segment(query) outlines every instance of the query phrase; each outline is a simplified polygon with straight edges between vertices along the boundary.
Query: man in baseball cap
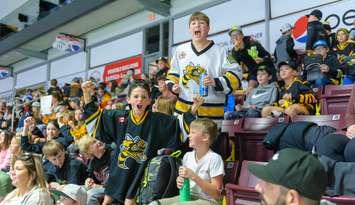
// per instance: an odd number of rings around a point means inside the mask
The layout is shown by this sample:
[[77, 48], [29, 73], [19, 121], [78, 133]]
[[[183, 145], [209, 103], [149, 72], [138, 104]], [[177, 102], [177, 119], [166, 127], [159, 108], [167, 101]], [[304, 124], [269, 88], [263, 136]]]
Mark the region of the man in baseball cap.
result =
[[59, 200], [57, 204], [62, 205], [86, 205], [87, 203], [87, 193], [85, 189], [81, 186], [73, 184], [66, 184], [68, 185], [64, 185], [60, 190], [57, 190], [53, 191], [55, 195], [60, 196]]
[[311, 205], [319, 204], [327, 185], [327, 175], [325, 170], [321, 163], [315, 157], [308, 153], [300, 150], [287, 148], [282, 150], [274, 155], [270, 161], [265, 165], [250, 164], [248, 167], [251, 173], [262, 180], [255, 186], [255, 190], [260, 193], [261, 199], [261, 204], [288, 204]]
[[309, 14], [305, 16], [310, 17], [312, 16], [318, 19], [319, 20], [323, 19], [322, 18], [322, 12], [320, 10], [316, 9], [317, 10], [314, 10]]

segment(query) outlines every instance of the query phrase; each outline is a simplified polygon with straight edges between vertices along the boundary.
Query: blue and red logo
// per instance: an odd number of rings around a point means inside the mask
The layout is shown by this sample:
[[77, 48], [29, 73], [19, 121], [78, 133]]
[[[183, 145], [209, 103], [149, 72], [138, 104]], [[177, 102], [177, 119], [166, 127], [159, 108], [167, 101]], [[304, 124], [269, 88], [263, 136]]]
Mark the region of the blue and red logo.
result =
[[308, 17], [306, 16], [302, 16], [296, 21], [293, 27], [294, 27], [292, 31], [292, 35], [295, 40], [300, 43], [305, 43], [307, 40], [307, 31]]

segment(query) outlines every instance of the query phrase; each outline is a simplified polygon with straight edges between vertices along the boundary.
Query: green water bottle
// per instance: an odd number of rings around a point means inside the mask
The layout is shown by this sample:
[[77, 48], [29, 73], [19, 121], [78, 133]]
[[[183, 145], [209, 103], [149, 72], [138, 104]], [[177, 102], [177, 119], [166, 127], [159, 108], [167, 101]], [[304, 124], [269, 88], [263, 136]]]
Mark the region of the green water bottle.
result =
[[190, 182], [188, 178], [184, 178], [184, 182], [183, 185], [179, 191], [180, 195], [180, 201], [189, 201], [191, 200], [190, 187]]

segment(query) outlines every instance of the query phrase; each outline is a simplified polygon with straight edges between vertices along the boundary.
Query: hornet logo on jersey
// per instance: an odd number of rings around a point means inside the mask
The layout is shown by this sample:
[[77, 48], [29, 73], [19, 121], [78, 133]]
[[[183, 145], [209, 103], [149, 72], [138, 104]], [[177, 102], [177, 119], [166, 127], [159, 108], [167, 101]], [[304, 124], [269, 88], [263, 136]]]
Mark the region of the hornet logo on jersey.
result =
[[188, 88], [187, 84], [188, 84], [189, 81], [192, 80], [197, 84], [199, 84], [199, 77], [202, 73], [206, 73], [206, 70], [199, 65], [197, 65], [195, 66], [191, 61], [190, 64], [186, 66], [183, 72], [184, 73], [182, 79], [182, 83], [184, 87]]
[[120, 152], [118, 158], [118, 166], [123, 169], [129, 169], [129, 168], [126, 164], [127, 159], [130, 158], [134, 159], [137, 163], [141, 163], [145, 161], [146, 161], [147, 157], [144, 153], [147, 143], [138, 136], [134, 137], [133, 138], [130, 134], [126, 134], [126, 137], [120, 146]]

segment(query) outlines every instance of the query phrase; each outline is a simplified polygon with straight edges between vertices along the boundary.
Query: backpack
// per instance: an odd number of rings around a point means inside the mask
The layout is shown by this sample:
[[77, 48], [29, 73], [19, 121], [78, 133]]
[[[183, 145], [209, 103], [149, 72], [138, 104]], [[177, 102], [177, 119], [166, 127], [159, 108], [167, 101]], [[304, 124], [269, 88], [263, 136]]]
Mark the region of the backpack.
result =
[[153, 201], [159, 199], [177, 196], [179, 193], [176, 182], [176, 178], [178, 177], [178, 169], [181, 164], [181, 160], [177, 158], [181, 155], [181, 151], [177, 151], [169, 155], [165, 155], [157, 156], [153, 158], [149, 161], [145, 170], [144, 175], [141, 182], [137, 192], [137, 203], [143, 205], [148, 204]]

